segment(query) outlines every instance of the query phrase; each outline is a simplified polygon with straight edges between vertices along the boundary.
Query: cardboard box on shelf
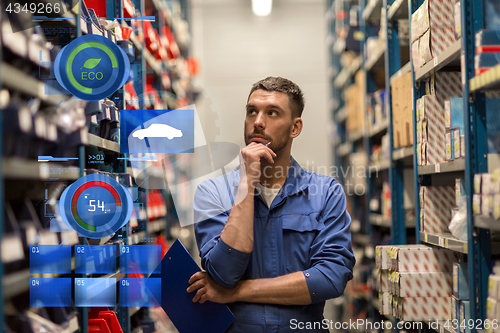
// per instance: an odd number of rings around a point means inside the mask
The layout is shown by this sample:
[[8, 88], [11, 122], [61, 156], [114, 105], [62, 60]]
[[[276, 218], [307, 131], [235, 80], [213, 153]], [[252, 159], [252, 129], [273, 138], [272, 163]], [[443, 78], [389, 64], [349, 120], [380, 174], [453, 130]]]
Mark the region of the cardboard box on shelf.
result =
[[438, 210], [437, 211], [427, 207], [423, 209], [424, 220], [423, 218], [423, 231], [425, 231], [434, 234], [446, 232], [449, 230], [449, 226], [451, 219], [451, 212], [447, 212]]
[[460, 300], [469, 300], [469, 286], [468, 267], [467, 263], [453, 263], [453, 296]]
[[388, 245], [384, 246], [377, 246], [376, 249], [376, 266], [377, 268], [382, 270], [386, 270], [390, 268], [390, 261], [388, 257], [388, 252], [387, 250], [391, 247]]
[[429, 27], [431, 31], [431, 45], [433, 57], [435, 57], [448, 48], [453, 43], [456, 41], [454, 29], [454, 23], [453, 6], [456, 0], [428, 0]]
[[351, 132], [358, 130], [363, 129], [365, 125], [365, 81], [365, 76], [364, 71], [361, 70], [356, 73], [355, 78], [355, 83], [345, 89], [345, 96], [346, 106], [348, 114], [346, 121], [346, 126], [347, 130]]
[[411, 94], [412, 82], [411, 77], [411, 73], [407, 73], [399, 78], [393, 80], [391, 86], [393, 114], [394, 147], [397, 148], [413, 145], [413, 136], [412, 113], [413, 108]]
[[445, 136], [445, 143], [446, 147], [445, 152], [446, 150], [446, 156], [445, 160], [448, 161], [452, 161], [453, 159], [452, 139], [452, 134], [451, 130], [447, 130]]
[[473, 209], [473, 214], [476, 215], [480, 215], [481, 213], [481, 195], [479, 194], [474, 194], [473, 197], [473, 201], [472, 205]]
[[494, 194], [493, 197], [493, 218], [498, 219], [500, 219], [500, 194]]
[[417, 164], [418, 166], [422, 165], [422, 145], [424, 144], [420, 143], [422, 144], [417, 144], [416, 148], [417, 156]]
[[451, 318], [451, 304], [450, 297], [421, 297], [417, 298], [400, 298], [400, 306], [399, 312], [400, 314], [399, 319], [406, 321], [424, 321], [445, 320]]
[[452, 252], [448, 250], [421, 245], [412, 246], [406, 245], [408, 246], [397, 247], [396, 249], [397, 271], [401, 273], [410, 272], [451, 272], [455, 258]]
[[493, 190], [493, 184], [492, 180], [493, 180], [492, 174], [488, 173], [483, 173], [481, 176], [481, 194], [489, 194], [494, 193]]
[[421, 59], [422, 64], [426, 64], [428, 61], [432, 60], [433, 56], [431, 51], [430, 38], [430, 30], [428, 30], [420, 37], [419, 42], [419, 56]]
[[438, 102], [440, 106], [444, 109], [445, 105], [445, 101], [450, 99], [452, 97], [462, 97], [461, 72], [444, 72], [440, 71], [431, 76], [429, 80], [429, 84], [430, 94], [436, 96]]
[[442, 140], [434, 140], [426, 142], [426, 165], [433, 165], [439, 163], [445, 162], [446, 152], [446, 145], [444, 133], [442, 136], [437, 136], [442, 138]]
[[426, 273], [399, 273], [399, 279], [396, 294], [401, 297], [451, 297], [452, 291], [452, 276], [450, 273], [438, 272], [430, 272]]
[[466, 156], [466, 151], [465, 146], [466, 148], [465, 141], [465, 135], [460, 135], [460, 152], [461, 152], [460, 156], [461, 158], [465, 158]]
[[488, 297], [489, 297], [498, 301], [500, 301], [500, 276], [491, 274], [489, 277], [488, 288]]
[[474, 174], [474, 180], [473, 178], [474, 186], [474, 194], [482, 194], [481, 187], [482, 174]]
[[[469, 301], [461, 300], [459, 302], [459, 315], [458, 322], [460, 323], [458, 326], [458, 332], [463, 333], [467, 333], [471, 332], [470, 325], [469, 327], [470, 313], [470, 305]], [[462, 325], [463, 322], [466, 325]]]
[[492, 174], [492, 183], [493, 193], [495, 193], [500, 194], [500, 169], [495, 169]]
[[482, 194], [481, 197], [481, 215], [489, 217], [493, 215], [493, 196], [489, 194]]
[[454, 297], [456, 296], [452, 296], [451, 299], [451, 308], [452, 314], [451, 319], [453, 320], [458, 319], [459, 307], [459, 302], [457, 298]]
[[381, 308], [380, 313], [384, 315], [392, 315], [392, 298], [389, 292], [381, 292], [383, 293], [379, 293], [379, 299], [381, 306]]
[[[500, 313], [500, 306], [498, 305], [498, 301], [492, 298], [488, 297], [487, 299], [486, 306], [486, 319], [489, 320], [490, 325], [493, 321], [497, 320], [496, 321], [497, 325], [499, 323]], [[488, 332], [495, 333], [499, 332], [499, 328], [492, 328], [491, 324], [490, 327], [491, 328], [486, 331]]]
[[458, 40], [461, 36], [461, 8], [460, 1], [457, 1], [454, 6], [454, 25], [455, 39]]
[[454, 159], [458, 159], [461, 158], [461, 139], [460, 130], [461, 129], [457, 128], [453, 130], [453, 155]]

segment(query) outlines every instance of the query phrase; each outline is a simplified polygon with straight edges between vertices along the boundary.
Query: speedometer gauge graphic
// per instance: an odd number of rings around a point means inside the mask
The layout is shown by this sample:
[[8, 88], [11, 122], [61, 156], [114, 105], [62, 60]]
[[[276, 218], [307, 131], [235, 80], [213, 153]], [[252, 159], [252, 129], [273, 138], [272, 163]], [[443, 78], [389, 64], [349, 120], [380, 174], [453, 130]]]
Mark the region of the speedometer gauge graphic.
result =
[[131, 196], [127, 189], [122, 186], [114, 179], [106, 175], [92, 174], [81, 178], [65, 189], [60, 199], [59, 207], [61, 218], [72, 228], [80, 234], [85, 237], [97, 239], [111, 236], [128, 222], [132, 214], [133, 204]]

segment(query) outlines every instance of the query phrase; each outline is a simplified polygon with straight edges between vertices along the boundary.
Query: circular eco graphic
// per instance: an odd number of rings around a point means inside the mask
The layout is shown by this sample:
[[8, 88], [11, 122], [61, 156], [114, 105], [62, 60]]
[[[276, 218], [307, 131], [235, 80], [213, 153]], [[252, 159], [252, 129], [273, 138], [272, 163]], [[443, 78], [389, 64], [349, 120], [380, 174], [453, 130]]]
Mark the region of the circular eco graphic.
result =
[[91, 174], [81, 178], [66, 188], [61, 196], [59, 207], [61, 217], [63, 221], [80, 234], [85, 237], [96, 239], [103, 238], [114, 234], [129, 221], [132, 214], [133, 206], [132, 198], [128, 190], [111, 177], [98, 174]]
[[56, 57], [54, 65], [54, 73], [59, 84], [65, 89], [76, 97], [83, 100], [90, 101], [98, 101], [110, 96], [127, 82], [130, 74], [130, 65], [127, 54], [118, 46], [109, 39], [99, 35], [85, 35], [75, 39], [61, 50]]

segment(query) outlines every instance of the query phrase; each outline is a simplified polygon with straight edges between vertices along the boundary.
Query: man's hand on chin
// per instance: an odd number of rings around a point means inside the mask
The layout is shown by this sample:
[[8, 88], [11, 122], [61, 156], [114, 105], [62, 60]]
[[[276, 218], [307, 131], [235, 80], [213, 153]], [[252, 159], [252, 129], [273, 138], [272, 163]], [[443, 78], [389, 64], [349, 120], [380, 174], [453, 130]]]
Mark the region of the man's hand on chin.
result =
[[189, 283], [190, 285], [187, 289], [188, 294], [197, 290], [192, 302], [204, 303], [205, 301], [209, 301], [217, 303], [224, 303], [222, 304], [232, 303], [236, 301], [236, 295], [237, 287], [231, 289], [225, 288], [219, 285], [208, 276], [206, 272], [197, 272], [190, 278]]

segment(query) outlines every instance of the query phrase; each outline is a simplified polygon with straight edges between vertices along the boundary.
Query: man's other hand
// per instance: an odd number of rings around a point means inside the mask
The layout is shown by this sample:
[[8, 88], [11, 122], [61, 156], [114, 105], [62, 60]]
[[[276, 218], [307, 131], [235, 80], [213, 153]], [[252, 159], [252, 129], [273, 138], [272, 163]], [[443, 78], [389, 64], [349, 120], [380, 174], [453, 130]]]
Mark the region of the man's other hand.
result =
[[197, 290], [192, 302], [204, 303], [205, 301], [209, 301], [217, 303], [223, 303], [223, 304], [235, 302], [236, 288], [230, 289], [225, 288], [219, 285], [215, 282], [208, 276], [206, 272], [197, 272], [190, 278], [189, 283], [190, 285], [187, 289], [188, 294]]

